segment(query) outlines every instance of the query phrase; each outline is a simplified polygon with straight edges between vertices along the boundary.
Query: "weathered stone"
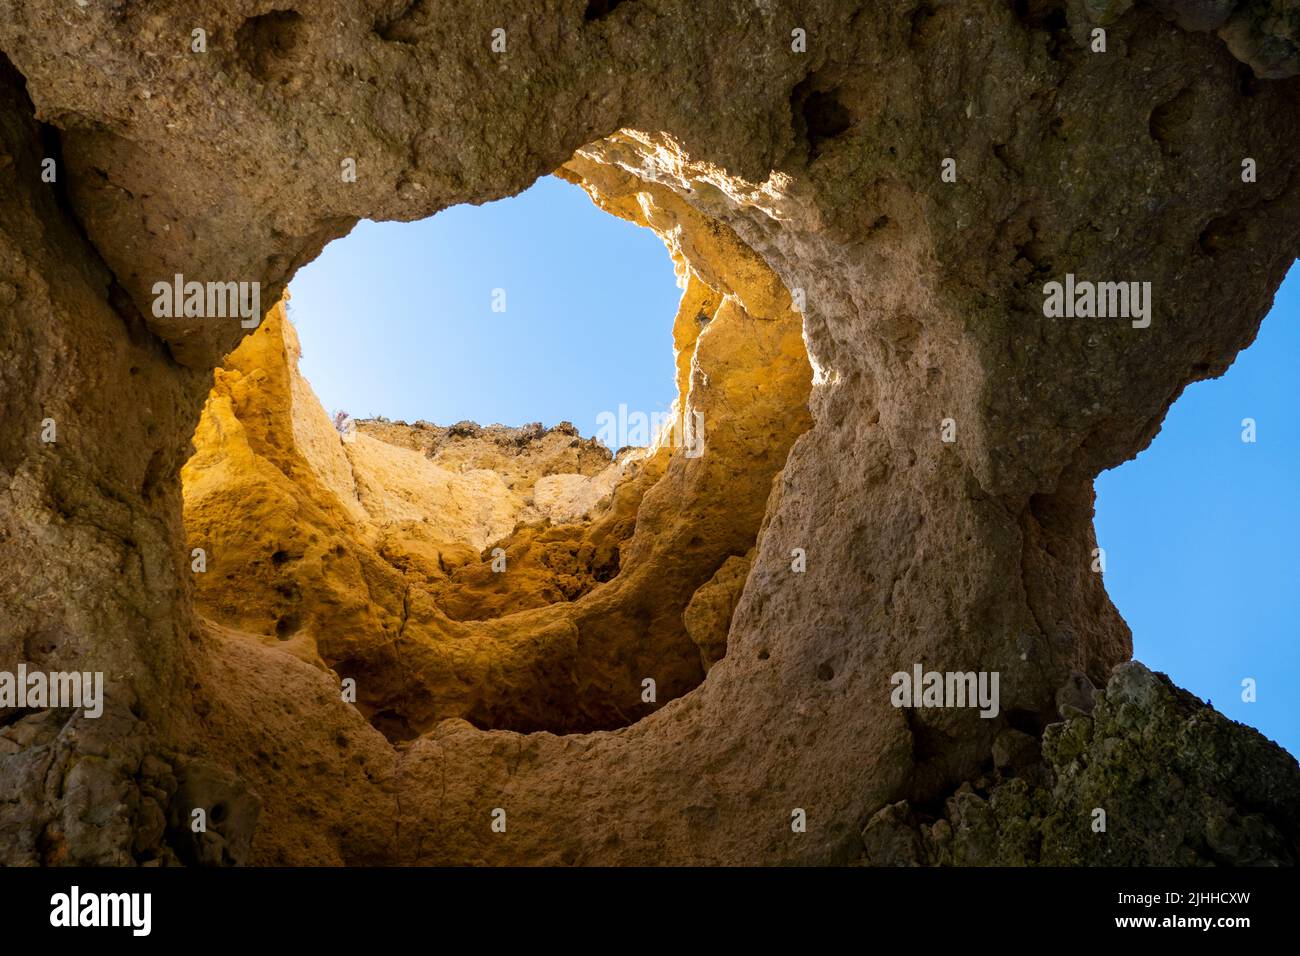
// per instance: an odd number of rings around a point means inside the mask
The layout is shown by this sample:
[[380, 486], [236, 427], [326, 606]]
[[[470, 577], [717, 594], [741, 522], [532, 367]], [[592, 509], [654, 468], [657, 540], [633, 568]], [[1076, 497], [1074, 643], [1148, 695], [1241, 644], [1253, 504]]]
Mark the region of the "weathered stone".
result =
[[1219, 29], [1227, 22], [1235, 7], [1240, 6], [1240, 0], [1154, 0], [1153, 6], [1172, 18], [1182, 29], [1206, 31]]
[[1008, 727], [1000, 733], [993, 743], [992, 754], [995, 767], [1001, 770], [1013, 770], [1029, 766], [1037, 762], [1040, 755], [1039, 741], [1031, 735]]
[[725, 655], [727, 638], [735, 608], [742, 592], [752, 561], [752, 552], [742, 557], [733, 555], [726, 559], [712, 578], [694, 594], [684, 613], [683, 622], [691, 639], [699, 648], [702, 664], [706, 672]]
[[[471, 5], [315, 0], [270, 14], [224, 0], [203, 5], [209, 52], [189, 53], [193, 6], [8, 0], [0, 24], [0, 665], [105, 671], [111, 721], [22, 716], [0, 735], [0, 849], [7, 862], [162, 863], [174, 850], [152, 845], [166, 780], [133, 782], [145, 755], [197, 754], [263, 800], [247, 859], [255, 863], [839, 863], [862, 856], [862, 824], [885, 806], [952, 804], [924, 846], [940, 862], [1285, 862], [1296, 838], [1296, 764], [1275, 748], [1169, 687], [1129, 672], [1094, 712], [1048, 728], [1042, 750], [1055, 790], [1022, 777], [952, 795], [980, 774], [1001, 731], [1048, 722], [1071, 671], [1099, 684], [1131, 654], [1130, 634], [1092, 569], [1093, 478], [1142, 451], [1185, 386], [1221, 374], [1252, 339], [1300, 245], [1300, 95], [1290, 3], [1240, 3], [1218, 34], [1180, 28], [1149, 3], [622, 3], [595, 21], [561, 0]], [[261, 604], [316, 534], [337, 538], [351, 506], [323, 507], [348, 474], [321, 421], [295, 433], [289, 378], [220, 377], [217, 399], [283, 387], [273, 450], [240, 418], [260, 505], [302, 506], [302, 523], [248, 600], [210, 618], [220, 590], [193, 578], [179, 479], [218, 369], [249, 334], [235, 321], [155, 316], [150, 289], [161, 279], [259, 281], [269, 306], [298, 267], [361, 218], [409, 220], [514, 194], [561, 166], [608, 208], [668, 235], [687, 287], [675, 327], [680, 395], [711, 418], [754, 404], [718, 435], [720, 455], [645, 467], [632, 539], [619, 538], [619, 575], [569, 601], [540, 606], [488, 588], [481, 555], [443, 548], [394, 511], [368, 553], [340, 557], [337, 575], [296, 574], [282, 609]], [[1001, 674], [1002, 717], [990, 721], [959, 708], [906, 713], [889, 705], [889, 674], [915, 665]], [[1070, 273], [1093, 281], [1150, 281], [1152, 323], [1043, 318], [1042, 287]], [[706, 679], [681, 614], [728, 556], [755, 550], [725, 646]], [[419, 585], [458, 575], [456, 593], [484, 593], [495, 623], [449, 617]], [[555, 528], [522, 527], [505, 548], [550, 585]], [[493, 669], [521, 615], [534, 615], [515, 665]], [[340, 699], [339, 675], [350, 668], [368, 690], [363, 712]], [[488, 639], [457, 680], [454, 636]], [[661, 707], [640, 704], [640, 680], [662, 666]], [[727, 365], [759, 333], [772, 363]], [[555, 687], [570, 723], [554, 724], [555, 702], [508, 689]], [[1107, 29], [1107, 53], [1089, 49], [1090, 10]], [[489, 811], [510, 806], [509, 838], [488, 829]], [[789, 829], [791, 807], [809, 808], [807, 832]], [[538, 663], [580, 663], [574, 682]], [[491, 30], [506, 25], [507, 52], [490, 51]], [[57, 158], [58, 181], [41, 181], [43, 159]], [[58, 442], [39, 440], [45, 419], [58, 422]], [[1107, 809], [1107, 834], [1089, 829], [1098, 807]], [[1258, 181], [1241, 180], [1243, 158], [1256, 160]], [[56, 785], [82, 762], [67, 797]]]
[[260, 800], [246, 789], [234, 775], [201, 761], [187, 760], [181, 763], [178, 773], [178, 789], [171, 803], [167, 820], [170, 842], [180, 860], [188, 865], [211, 866], [241, 865], [247, 861], [261, 805]]
[[[970, 865], [1295, 865], [1300, 812], [1294, 793], [1300, 785], [1300, 767], [1293, 757], [1255, 731], [1231, 721], [1134, 661], [1116, 667], [1091, 716], [1080, 716], [1049, 726], [1043, 736], [1041, 787], [1022, 774], [975, 787], [966, 782], [946, 801], [945, 817], [930, 825], [915, 826], [907, 802], [892, 805], [877, 815], [882, 821], [864, 860], [873, 865], [923, 864]], [[922, 841], [919, 856], [912, 848], [912, 838]]]
[[796, 314], [778, 278], [729, 231], [690, 209], [676, 194], [581, 156], [563, 174], [586, 187], [598, 203], [662, 234], [688, 287], [676, 319], [680, 399], [651, 447], [620, 453], [578, 438], [574, 426], [511, 428], [360, 421], [345, 442], [299, 373], [297, 337], [282, 304], [223, 361], [194, 437], [195, 454], [182, 470], [188, 547], [208, 554], [208, 568], [197, 577], [196, 606], [211, 622], [255, 635], [264, 643], [355, 681], [358, 708], [390, 739], [409, 740], [440, 720], [463, 717], [481, 728], [573, 733], [625, 725], [692, 689], [726, 650], [727, 632], [750, 565], [735, 554], [751, 552], [774, 476], [795, 437], [806, 427], [810, 372]]
[[865, 862], [869, 865], [890, 865], [895, 866], [918, 865], [922, 858], [921, 840], [912, 822], [910, 810], [905, 800], [884, 807], [875, 813], [864, 828], [862, 836], [865, 849]]
[[1087, 676], [1076, 671], [1072, 671], [1067, 681], [1057, 691], [1055, 697], [1057, 713], [1063, 718], [1068, 718], [1090, 714], [1093, 710], [1095, 697], [1095, 688]]
[[1229, 20], [1217, 32], [1237, 58], [1251, 67], [1256, 76], [1265, 79], [1279, 79], [1300, 75], [1300, 14], [1288, 0], [1251, 0], [1239, 4]]
[[150, 731], [129, 713], [110, 703], [98, 719], [62, 710], [38, 711], [0, 729], [0, 807], [0, 864], [107, 866], [177, 862], [163, 835], [163, 814], [176, 788], [167, 763], [148, 749], [155, 744]]

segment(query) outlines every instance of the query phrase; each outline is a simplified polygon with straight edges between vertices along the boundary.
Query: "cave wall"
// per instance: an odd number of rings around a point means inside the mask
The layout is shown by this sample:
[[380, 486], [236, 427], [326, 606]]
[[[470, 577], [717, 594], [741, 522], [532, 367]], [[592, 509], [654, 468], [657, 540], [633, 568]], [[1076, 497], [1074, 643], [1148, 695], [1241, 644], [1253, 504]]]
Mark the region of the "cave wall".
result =
[[[1251, 339], [1297, 249], [1297, 92], [1286, 20], [1265, 4], [983, 2], [699, 4], [626, 0], [591, 18], [583, 0], [446, 8], [420, 2], [63, 3], [4, 0], [0, 223], [3, 383], [0, 661], [105, 668], [118, 720], [79, 733], [80, 718], [11, 744], [0, 758], [7, 857], [31, 861], [147, 859], [166, 841], [153, 811], [172, 798], [260, 802], [260, 822], [234, 825], [217, 859], [265, 862], [839, 862], [859, 856], [862, 826], [885, 804], [935, 798], [978, 771], [1005, 722], [1041, 723], [1071, 669], [1098, 683], [1131, 652], [1129, 634], [1090, 567], [1093, 477], [1141, 451], [1187, 383], [1220, 374]], [[813, 426], [797, 440], [772, 493], [725, 654], [699, 688], [622, 731], [565, 736], [481, 731], [455, 719], [396, 749], [341, 700], [330, 674], [193, 620], [177, 476], [217, 364], [247, 331], [234, 322], [154, 318], [151, 285], [171, 276], [260, 282], [270, 304], [296, 268], [362, 217], [403, 220], [512, 194], [617, 130], [598, 150], [729, 228], [802, 298]], [[1002, 720], [949, 710], [909, 716], [889, 705], [889, 674], [913, 665], [1002, 673]], [[1082, 278], [1152, 282], [1152, 324], [1042, 318], [1042, 284], [1070, 272]], [[98, 784], [47, 790], [48, 760]], [[40, 160], [59, 156], [58, 183], [40, 181]], [[59, 421], [58, 444], [39, 441], [44, 417]], [[189, 52], [193, 28], [207, 30], [208, 52]], [[807, 811], [807, 833], [791, 832], [792, 808]], [[489, 828], [496, 807], [508, 809], [507, 833]], [[807, 551], [807, 571], [791, 572], [791, 549]], [[1241, 181], [1244, 157], [1257, 161], [1258, 182]], [[939, 441], [942, 419], [956, 422], [957, 442]], [[1106, 53], [1089, 49], [1095, 27], [1106, 29]], [[357, 182], [340, 180], [344, 159], [356, 159]], [[956, 159], [957, 182], [940, 178], [943, 159]], [[792, 29], [806, 30], [806, 53], [792, 50]], [[496, 27], [506, 29], [506, 52], [490, 50]]]
[[[664, 427], [647, 448], [610, 449], [579, 437], [573, 426], [507, 428], [463, 422], [446, 429], [365, 420], [345, 442], [298, 371], [298, 339], [283, 302], [223, 361], [194, 437], [195, 453], [182, 470], [187, 548], [203, 550], [206, 568], [196, 576], [195, 606], [205, 622], [241, 631], [354, 681], [357, 705], [376, 727], [395, 740], [407, 740], [448, 718], [462, 718], [481, 728], [573, 733], [625, 726], [696, 687], [705, 674], [700, 639], [721, 658], [737, 595], [727, 590], [696, 606], [693, 634], [682, 621], [686, 607], [727, 561], [752, 551], [771, 486], [793, 442], [811, 423], [806, 409], [811, 376], [798, 315], [780, 281], [729, 229], [696, 213], [673, 193], [598, 162], [573, 160], [566, 171], [603, 205], [664, 236], [685, 288], [674, 320], [679, 395]], [[549, 481], [591, 501], [583, 515], [572, 516]]]

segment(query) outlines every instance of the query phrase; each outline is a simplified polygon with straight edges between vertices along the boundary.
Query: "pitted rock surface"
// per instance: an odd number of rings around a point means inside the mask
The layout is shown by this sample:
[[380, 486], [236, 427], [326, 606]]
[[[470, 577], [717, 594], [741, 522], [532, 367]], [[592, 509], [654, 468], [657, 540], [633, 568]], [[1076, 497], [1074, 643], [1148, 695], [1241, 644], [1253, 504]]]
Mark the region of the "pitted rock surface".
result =
[[[175, 852], [158, 833], [169, 776], [142, 769], [149, 752], [198, 759], [262, 803], [246, 858], [255, 863], [836, 863], [862, 859], [863, 829], [886, 807], [950, 800], [951, 861], [988, 861], [989, 812], [1006, 847], [1028, 846], [1033, 792], [1005, 790], [1006, 814], [974, 790], [998, 740], [1008, 768], [1024, 760], [1017, 738], [1056, 721], [1056, 692], [1074, 672], [1099, 687], [1132, 655], [1130, 634], [1091, 567], [1093, 478], [1141, 452], [1187, 384], [1220, 375], [1252, 339], [1300, 245], [1300, 108], [1293, 10], [1285, 2], [772, 2], [750, 5], [631, 0], [587, 20], [585, 0], [444, 5], [385, 0], [66, 2], [2, 0], [0, 25], [0, 665], [104, 671], [115, 718], [98, 728], [116, 762], [77, 764], [85, 807], [61, 804], [44, 771], [80, 751], [47, 728], [0, 749], [5, 862], [144, 862]], [[745, 323], [794, 324], [807, 402], [791, 414], [786, 385], [758, 417], [784, 423], [772, 443], [737, 417], [722, 464], [752, 446], [767, 449], [757, 466], [713, 472], [671, 454], [638, 511], [645, 581], [673, 576], [675, 604], [617, 603], [601, 612], [654, 623], [650, 648], [677, 647], [682, 686], [631, 723], [610, 718], [609, 690], [636, 689], [642, 667], [572, 653], [567, 627], [552, 632], [562, 659], [590, 660], [594, 680], [564, 698], [607, 731], [522, 733], [536, 698], [510, 698], [463, 717], [438, 711], [435, 641], [405, 685], [380, 661], [376, 635], [438, 614], [405, 600], [405, 570], [358, 615], [376, 615], [376, 630], [337, 636], [334, 654], [390, 675], [373, 707], [395, 710], [388, 737], [340, 694], [338, 671], [203, 613], [193, 574], [179, 478], [218, 368], [249, 333], [236, 322], [154, 315], [156, 281], [258, 281], [269, 309], [295, 270], [361, 218], [410, 220], [514, 194], [561, 166], [615, 214], [637, 216], [672, 240], [712, 330], [678, 344], [679, 356], [714, 346], [722, 367], [743, 343]], [[1277, 860], [1300, 790], [1278, 753], [1191, 703], [1163, 732], [1204, 724], [1221, 743], [1188, 764], [1203, 803], [1188, 832], [1120, 846], [1106, 861]], [[1001, 718], [954, 709], [905, 713], [889, 704], [889, 674], [913, 666], [1001, 673]], [[1063, 277], [1152, 283], [1152, 323], [1043, 317], [1042, 287]], [[754, 551], [719, 661], [704, 668], [681, 614], [725, 560]], [[1264, 787], [1274, 808], [1257, 821], [1220, 808], [1221, 781], [1248, 751], [1277, 772]], [[734, 394], [769, 395], [742, 366], [714, 393], [679, 363], [679, 390], [716, 411]], [[1110, 821], [1150, 819], [1180, 805], [1124, 789]], [[690, 508], [703, 548], [686, 567], [670, 557], [692, 541], [677, 508]], [[1044, 741], [1044, 758], [1067, 773], [1074, 732]], [[1093, 862], [1098, 844], [1060, 838], [1061, 855]], [[741, 480], [738, 523], [717, 490]], [[930, 844], [908, 837], [883, 841], [921, 859]], [[509, 808], [509, 834], [490, 831], [492, 808]], [[791, 808], [806, 810], [807, 832], [791, 832]], [[194, 29], [206, 30], [207, 53], [190, 52]], [[40, 440], [45, 419], [58, 423], [58, 442]], [[58, 180], [42, 181], [44, 159], [56, 159]]]

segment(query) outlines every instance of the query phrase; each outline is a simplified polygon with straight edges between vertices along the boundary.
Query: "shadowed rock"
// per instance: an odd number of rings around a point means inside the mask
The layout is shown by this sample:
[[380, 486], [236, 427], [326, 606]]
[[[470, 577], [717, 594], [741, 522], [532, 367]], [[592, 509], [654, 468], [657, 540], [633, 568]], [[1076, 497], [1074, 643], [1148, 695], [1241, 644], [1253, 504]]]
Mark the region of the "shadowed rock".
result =
[[1042, 763], [998, 760], [1000, 741], [994, 745], [995, 773], [961, 785], [934, 815], [910, 808], [906, 800], [880, 809], [862, 832], [869, 865], [1227, 866], [1295, 866], [1300, 833], [1300, 766], [1291, 755], [1254, 730], [1230, 720], [1137, 662], [1118, 664], [1090, 715], [1080, 714], [1048, 726], [1042, 736]]

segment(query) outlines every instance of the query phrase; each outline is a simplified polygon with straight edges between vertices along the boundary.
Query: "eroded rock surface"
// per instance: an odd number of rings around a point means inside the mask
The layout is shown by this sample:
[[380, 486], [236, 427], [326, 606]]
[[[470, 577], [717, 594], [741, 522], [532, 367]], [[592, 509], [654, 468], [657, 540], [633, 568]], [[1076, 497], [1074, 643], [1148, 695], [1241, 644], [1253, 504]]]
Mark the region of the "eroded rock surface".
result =
[[[623, 726], [694, 688], [725, 650], [727, 629], [745, 577], [732, 572], [725, 614], [716, 609], [706, 655], [698, 653], [701, 588], [716, 596], [716, 575], [753, 547], [773, 479], [796, 436], [810, 424], [806, 408], [811, 374], [790, 297], [774, 274], [726, 228], [703, 219], [671, 192], [595, 162], [575, 157], [566, 175], [666, 239], [686, 291], [676, 319], [679, 400], [651, 448], [611, 451], [565, 424], [554, 428], [361, 422], [345, 436], [339, 435], [297, 370], [299, 344], [281, 305], [222, 364], [195, 435], [195, 454], [183, 470], [189, 546], [207, 556], [196, 590], [196, 607], [212, 622], [255, 635], [354, 683], [357, 706], [392, 740], [408, 740], [446, 718], [463, 718], [484, 729], [573, 732]], [[696, 631], [683, 620], [693, 605]]]
[[999, 736], [992, 753], [993, 771], [963, 785], [934, 808], [912, 808], [905, 800], [881, 809], [864, 828], [865, 862], [871, 865], [1230, 866], [1295, 866], [1300, 842], [1300, 812], [1294, 795], [1300, 787], [1300, 766], [1293, 757], [1254, 730], [1233, 722], [1135, 661], [1119, 665], [1087, 714], [1071, 704], [1062, 708], [1064, 721], [1047, 725], [1042, 735], [1040, 759], [1036, 737], [1014, 730], [1003, 733], [1024, 738], [1018, 753]]
[[[983, 775], [996, 747], [1002, 768], [1025, 764], [1039, 728], [1056, 719], [1056, 692], [1074, 672], [1098, 686], [1131, 655], [1130, 635], [1091, 568], [1093, 478], [1143, 450], [1186, 384], [1220, 374], [1251, 340], [1300, 244], [1300, 112], [1292, 16], [1286, 3], [1056, 2], [716, 4], [623, 2], [588, 20], [581, 0], [451, 6], [388, 0], [309, 0], [276, 10], [242, 0], [137, 4], [4, 0], [0, 31], [0, 665], [104, 671], [115, 720], [97, 727], [117, 762], [99, 761], [100, 744], [53, 717], [0, 752], [5, 862], [148, 862], [176, 852], [165, 835], [171, 759], [203, 760], [261, 803], [247, 858], [254, 863], [833, 863], [861, 859], [864, 828], [884, 806], [928, 807]], [[269, 306], [298, 267], [362, 217], [407, 220], [516, 193], [561, 166], [607, 208], [662, 233], [686, 286], [674, 330], [682, 407], [704, 411], [711, 450], [698, 460], [656, 452], [601, 518], [635, 522], [619, 546], [619, 574], [573, 599], [521, 608], [517, 592], [497, 592], [489, 620], [438, 609], [439, 538], [415, 539], [399, 493], [379, 526], [370, 520], [353, 464], [323, 417], [306, 418], [286, 361], [223, 367], [233, 348], [285, 350], [269, 329], [249, 334], [234, 320], [156, 316], [152, 286], [179, 273], [199, 281], [259, 281]], [[210, 550], [214, 568], [231, 555], [259, 586], [238, 602], [193, 573], [179, 477], [205, 406], [233, 430], [198, 448], [218, 449], [254, 504]], [[889, 674], [913, 666], [1001, 673], [1001, 717], [891, 707]], [[1274, 858], [1271, 831], [1211, 806], [1177, 842], [1126, 844], [1126, 861]], [[1043, 318], [1042, 286], [1065, 276], [1153, 284], [1152, 322]], [[720, 659], [707, 674], [682, 613], [727, 560], [754, 551]], [[1187, 778], [1210, 800], [1228, 799], [1212, 768], [1263, 746], [1199, 708], [1159, 726], [1207, 725], [1222, 744]], [[526, 523], [501, 540], [516, 568], [539, 571], [558, 543]], [[80, 807], [45, 782], [50, 758], [86, 782]], [[1119, 819], [1154, 819], [1165, 807], [1121, 788]], [[290, 509], [283, 543], [233, 534]], [[1059, 804], [1025, 798], [1016, 820], [1046, 819]], [[1296, 806], [1290, 772], [1277, 768], [1275, 806]], [[660, 705], [641, 704], [640, 679], [659, 674]], [[779, 374], [728, 360], [748, 346]], [[358, 707], [340, 699], [341, 674], [358, 678]], [[571, 512], [582, 498], [557, 487], [548, 501]], [[491, 536], [492, 511], [456, 519]], [[508, 808], [508, 834], [489, 829], [494, 807]], [[207, 30], [207, 53], [190, 52], [196, 25]], [[792, 808], [806, 810], [807, 832], [790, 830]]]

